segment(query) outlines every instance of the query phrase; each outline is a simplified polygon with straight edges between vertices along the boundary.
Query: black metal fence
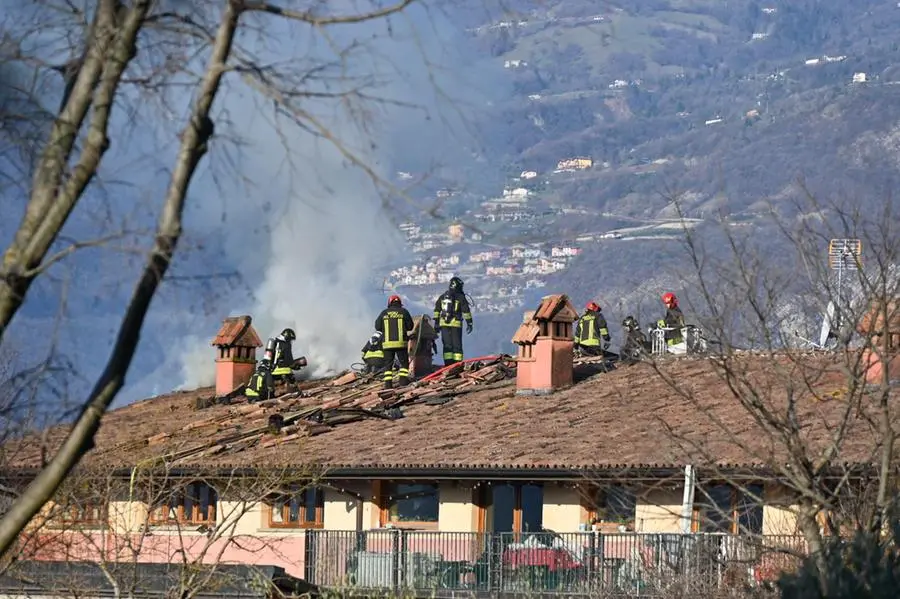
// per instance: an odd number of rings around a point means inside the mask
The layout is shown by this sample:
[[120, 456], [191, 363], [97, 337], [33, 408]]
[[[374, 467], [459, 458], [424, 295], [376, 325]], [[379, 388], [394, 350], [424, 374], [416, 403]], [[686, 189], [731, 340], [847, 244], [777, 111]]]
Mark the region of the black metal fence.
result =
[[512, 592], [559, 593], [567, 595], [604, 595], [653, 596], [690, 593], [709, 594], [730, 588], [744, 588], [775, 580], [781, 571], [792, 569], [806, 552], [805, 541], [797, 536], [740, 536], [716, 534], [576, 533], [499, 533], [489, 534], [405, 531], [397, 529], [360, 532], [346, 531], [307, 531], [304, 578], [320, 587], [401, 592], [405, 593]]

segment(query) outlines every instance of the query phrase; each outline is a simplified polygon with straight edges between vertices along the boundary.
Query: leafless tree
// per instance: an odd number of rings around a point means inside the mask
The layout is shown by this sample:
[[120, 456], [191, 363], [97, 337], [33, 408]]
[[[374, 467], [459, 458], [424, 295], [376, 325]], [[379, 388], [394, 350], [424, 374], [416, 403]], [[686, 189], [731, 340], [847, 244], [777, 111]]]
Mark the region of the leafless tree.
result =
[[[90, 449], [101, 418], [121, 388], [133, 356], [148, 307], [171, 264], [181, 237], [189, 187], [215, 133], [213, 104], [221, 94], [225, 77], [238, 77], [274, 105], [276, 113], [336, 147], [347, 159], [372, 177], [378, 177], [358, 150], [345, 144], [305, 102], [327, 102], [360, 107], [367, 101], [386, 101], [368, 96], [365, 73], [336, 90], [320, 82], [329, 65], [295, 61], [276, 61], [258, 57], [254, 49], [267, 41], [267, 29], [277, 24], [298, 32], [306, 30], [321, 32], [327, 41], [329, 28], [392, 17], [416, 0], [375, 1], [335, 8], [317, 1], [295, 10], [271, 2], [244, 0], [196, 3], [138, 0], [127, 5], [113, 0], [100, 0], [81, 8], [72, 3], [40, 3], [27, 15], [32, 31], [51, 32], [68, 44], [66, 58], [53, 62], [59, 55], [28, 56], [10, 28], [3, 30], [8, 56], [63, 76], [65, 89], [59, 109], [49, 116], [31, 169], [25, 214], [0, 264], [0, 338], [1, 342], [35, 281], [61, 260], [81, 249], [110, 241], [106, 238], [59, 246], [61, 231], [92, 185], [109, 150], [124, 142], [110, 128], [114, 111], [129, 111], [134, 97], [127, 90], [141, 90], [142, 101], [160, 100], [168, 109], [167, 116], [181, 123], [178, 148], [143, 268], [124, 314], [108, 362], [84, 402], [64, 443], [0, 521], [0, 554], [8, 551], [23, 528], [51, 498], [79, 459]], [[173, 109], [163, 101], [176, 88], [192, 97], [188, 111]], [[339, 74], [343, 66], [340, 50], [332, 65]], [[366, 113], [350, 110], [363, 121]]]
[[[696, 432], [667, 425], [664, 413], [658, 416], [685, 457], [711, 477], [724, 481], [759, 504], [772, 502], [755, 486], [726, 469], [719, 466], [722, 452], [739, 453], [762, 474], [762, 480], [787, 491], [784, 508], [793, 513], [797, 529], [818, 569], [822, 594], [827, 595], [827, 565], [823, 553], [826, 536], [849, 530], [886, 531], [895, 502], [897, 460], [895, 456], [897, 413], [890, 400], [897, 397], [887, 368], [877, 372], [874, 362], [886, 364], [897, 356], [900, 240], [894, 203], [885, 200], [882, 212], [865, 213], [840, 203], [827, 203], [808, 196], [786, 209], [773, 206], [768, 217], [744, 229], [725, 220], [714, 232], [685, 229], [686, 243], [696, 282], [686, 311], [693, 311], [708, 337], [716, 342], [701, 363], [703, 372], [715, 379], [720, 392], [712, 396], [697, 389], [697, 378], [680, 378], [674, 365], [691, 357], [662, 357], [652, 361], [656, 372], [681, 400], [696, 410]], [[819, 347], [817, 329], [830, 303], [833, 307], [832, 331], [825, 348]], [[861, 254], [853, 242], [843, 258], [829, 257], [829, 243], [833, 240], [860, 240]], [[843, 260], [840, 282], [833, 267]], [[736, 408], [738, 417], [722, 408]]]

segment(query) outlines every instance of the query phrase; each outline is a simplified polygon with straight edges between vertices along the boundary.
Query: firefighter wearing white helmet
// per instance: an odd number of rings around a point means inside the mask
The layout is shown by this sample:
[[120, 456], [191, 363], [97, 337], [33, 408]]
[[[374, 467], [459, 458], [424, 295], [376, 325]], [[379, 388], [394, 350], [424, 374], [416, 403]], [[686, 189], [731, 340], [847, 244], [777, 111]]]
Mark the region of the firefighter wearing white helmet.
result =
[[362, 358], [365, 365], [367, 373], [376, 373], [381, 371], [384, 367], [384, 353], [382, 345], [383, 334], [379, 331], [376, 331], [369, 339], [362, 349]]

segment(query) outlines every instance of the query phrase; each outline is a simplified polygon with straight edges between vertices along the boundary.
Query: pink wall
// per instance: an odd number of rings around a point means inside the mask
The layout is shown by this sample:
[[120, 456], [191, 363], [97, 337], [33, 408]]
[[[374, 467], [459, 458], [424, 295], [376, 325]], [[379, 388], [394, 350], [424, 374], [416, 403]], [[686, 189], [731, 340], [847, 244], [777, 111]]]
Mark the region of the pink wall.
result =
[[202, 535], [180, 536], [176, 533], [155, 532], [149, 535], [134, 535], [114, 534], [98, 530], [94, 531], [48, 531], [31, 538], [22, 550], [22, 559], [88, 561], [115, 561], [157, 563], [178, 562], [184, 560], [186, 554], [188, 562], [282, 566], [287, 573], [300, 578], [304, 577], [305, 537], [302, 533], [288, 536], [261, 536], [241, 535], [212, 540]]
[[[164, 533], [157, 531], [149, 535], [134, 535], [114, 534], [97, 530], [69, 531], [45, 531], [30, 540], [22, 551], [23, 559], [163, 563], [183, 561], [186, 553], [188, 562], [264, 565], [280, 566], [293, 576], [306, 579], [307, 537], [305, 533], [277, 536], [236, 536], [225, 539], [211, 540], [201, 535], [179, 537], [177, 533]], [[313, 562], [311, 581], [326, 585], [342, 585], [347, 583], [347, 562], [357, 548], [357, 537], [355, 533], [330, 531], [315, 537], [315, 546], [309, 547]], [[475, 562], [485, 547], [477, 534], [405, 533], [405, 550], [409, 553], [428, 553], [445, 560]], [[385, 532], [365, 535], [365, 546], [359, 548], [369, 552], [391, 553], [395, 546], [395, 535]]]

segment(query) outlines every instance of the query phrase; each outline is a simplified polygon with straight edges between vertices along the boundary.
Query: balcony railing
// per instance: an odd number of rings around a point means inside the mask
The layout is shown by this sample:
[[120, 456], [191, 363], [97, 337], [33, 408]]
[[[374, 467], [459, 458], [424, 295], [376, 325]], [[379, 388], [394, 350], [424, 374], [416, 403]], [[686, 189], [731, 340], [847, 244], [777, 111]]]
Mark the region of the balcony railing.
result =
[[655, 596], [688, 593], [697, 596], [774, 581], [780, 572], [794, 568], [807, 550], [802, 538], [794, 536], [739, 536], [715, 534], [575, 533], [458, 533], [387, 530], [365, 531], [308, 531], [305, 561], [305, 579], [325, 588], [393, 591], [432, 595], [464, 592], [533, 592], [572, 595], [608, 595]]

